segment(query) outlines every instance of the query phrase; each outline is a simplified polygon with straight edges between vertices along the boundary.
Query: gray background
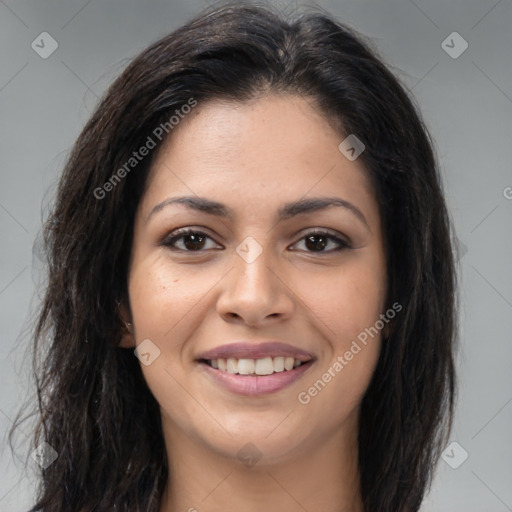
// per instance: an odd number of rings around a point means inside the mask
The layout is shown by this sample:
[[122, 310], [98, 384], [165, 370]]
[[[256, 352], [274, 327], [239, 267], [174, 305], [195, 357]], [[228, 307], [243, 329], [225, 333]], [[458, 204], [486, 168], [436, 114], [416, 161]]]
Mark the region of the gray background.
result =
[[[512, 324], [512, 239], [511, 234], [512, 188], [512, 4], [511, 0], [430, 0], [346, 0], [321, 2], [317, 4], [372, 39], [384, 58], [414, 93], [436, 142], [447, 198], [460, 244], [461, 311], [460, 394], [452, 440], [461, 445], [449, 448], [447, 459], [453, 466], [467, 450], [469, 457], [457, 470], [441, 460], [431, 492], [422, 511], [512, 512], [512, 384], [510, 335]], [[1, 235], [0, 274], [0, 369], [0, 434], [2, 438], [0, 461], [0, 511], [22, 511], [31, 504], [36, 463], [29, 459], [26, 473], [21, 460], [13, 457], [4, 438], [22, 401], [27, 397], [30, 377], [26, 330], [39, 299], [36, 290], [42, 264], [32, 246], [40, 229], [43, 206], [48, 202], [71, 145], [106, 87], [136, 53], [207, 6], [203, 1], [67, 0], [0, 0], [0, 55], [1, 160], [0, 219]], [[58, 50], [44, 60], [31, 47], [31, 43], [45, 30], [58, 42]], [[451, 58], [441, 44], [455, 30], [470, 44], [458, 58]], [[25, 423], [17, 440], [21, 451], [31, 424]], [[460, 41], [447, 39], [453, 51], [461, 50]]]

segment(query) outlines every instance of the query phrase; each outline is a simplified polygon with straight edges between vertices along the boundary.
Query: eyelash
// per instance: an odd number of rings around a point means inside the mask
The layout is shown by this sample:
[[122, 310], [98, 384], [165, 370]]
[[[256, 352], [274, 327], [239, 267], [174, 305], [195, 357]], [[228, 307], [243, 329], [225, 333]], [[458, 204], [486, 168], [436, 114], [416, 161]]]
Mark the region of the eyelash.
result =
[[[173, 246], [174, 243], [185, 236], [193, 234], [212, 239], [211, 237], [202, 231], [189, 228], [180, 228], [167, 237], [161, 244], [171, 249], [169, 250], [193, 253], [206, 252], [202, 249], [195, 251], [177, 248]], [[323, 237], [335, 241], [339, 246], [338, 248], [325, 251], [306, 251], [315, 254], [323, 254], [336, 252], [340, 252], [347, 249], [351, 249], [352, 247], [348, 242], [334, 235], [328, 231], [322, 230], [314, 230], [307, 233], [298, 241], [302, 241], [308, 237], [314, 236]]]

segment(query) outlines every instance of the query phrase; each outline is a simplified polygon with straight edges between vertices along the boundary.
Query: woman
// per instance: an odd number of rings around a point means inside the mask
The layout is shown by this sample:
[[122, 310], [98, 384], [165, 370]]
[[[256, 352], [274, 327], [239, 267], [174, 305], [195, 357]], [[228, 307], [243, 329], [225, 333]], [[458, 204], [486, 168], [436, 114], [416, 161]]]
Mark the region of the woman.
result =
[[78, 139], [61, 179], [54, 209], [44, 231], [49, 260], [49, 281], [34, 337], [35, 355], [47, 354], [36, 370], [40, 417], [34, 441], [42, 469], [40, 492], [32, 511], [228, 511], [232, 510], [409, 512], [418, 510], [451, 425], [454, 403], [455, 277], [451, 246], [451, 229], [431, 140], [416, 108], [403, 87], [357, 33], [323, 14], [308, 14], [288, 22], [270, 8], [238, 3], [210, 10], [149, 47], [116, 79]]

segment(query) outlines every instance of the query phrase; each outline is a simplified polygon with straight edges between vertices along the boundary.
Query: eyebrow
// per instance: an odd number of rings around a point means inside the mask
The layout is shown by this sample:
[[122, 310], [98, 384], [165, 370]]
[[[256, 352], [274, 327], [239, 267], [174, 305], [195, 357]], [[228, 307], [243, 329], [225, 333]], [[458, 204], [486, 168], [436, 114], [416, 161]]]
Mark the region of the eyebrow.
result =
[[[326, 209], [332, 206], [345, 208], [353, 214], [370, 230], [367, 220], [361, 210], [348, 201], [337, 197], [317, 197], [315, 198], [304, 198], [297, 201], [284, 204], [279, 210], [277, 216], [278, 221], [286, 220], [298, 215], [310, 213]], [[166, 199], [155, 206], [148, 215], [146, 219], [146, 224], [152, 216], [161, 211], [168, 206], [175, 204], [182, 205], [189, 209], [227, 219], [232, 220], [234, 216], [233, 210], [222, 203], [198, 196], [181, 196]]]

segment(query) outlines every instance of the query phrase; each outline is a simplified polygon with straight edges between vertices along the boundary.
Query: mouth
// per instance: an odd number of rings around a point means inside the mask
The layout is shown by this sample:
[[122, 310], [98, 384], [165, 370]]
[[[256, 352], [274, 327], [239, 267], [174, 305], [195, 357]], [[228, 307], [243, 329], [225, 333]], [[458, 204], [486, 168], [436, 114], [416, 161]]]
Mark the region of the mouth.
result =
[[308, 363], [310, 361], [302, 361], [298, 358], [281, 356], [271, 357], [267, 357], [255, 359], [243, 358], [239, 359], [233, 358], [202, 359], [199, 361], [214, 369], [234, 375], [241, 375], [254, 377], [271, 375], [275, 373], [290, 371], [300, 366]]
[[316, 359], [314, 355], [290, 345], [274, 342], [270, 342], [257, 345], [253, 343], [238, 342], [216, 348], [203, 354], [196, 360], [213, 381], [229, 391], [238, 394], [249, 396], [263, 395], [276, 392], [288, 386], [302, 376], [313, 364]]

